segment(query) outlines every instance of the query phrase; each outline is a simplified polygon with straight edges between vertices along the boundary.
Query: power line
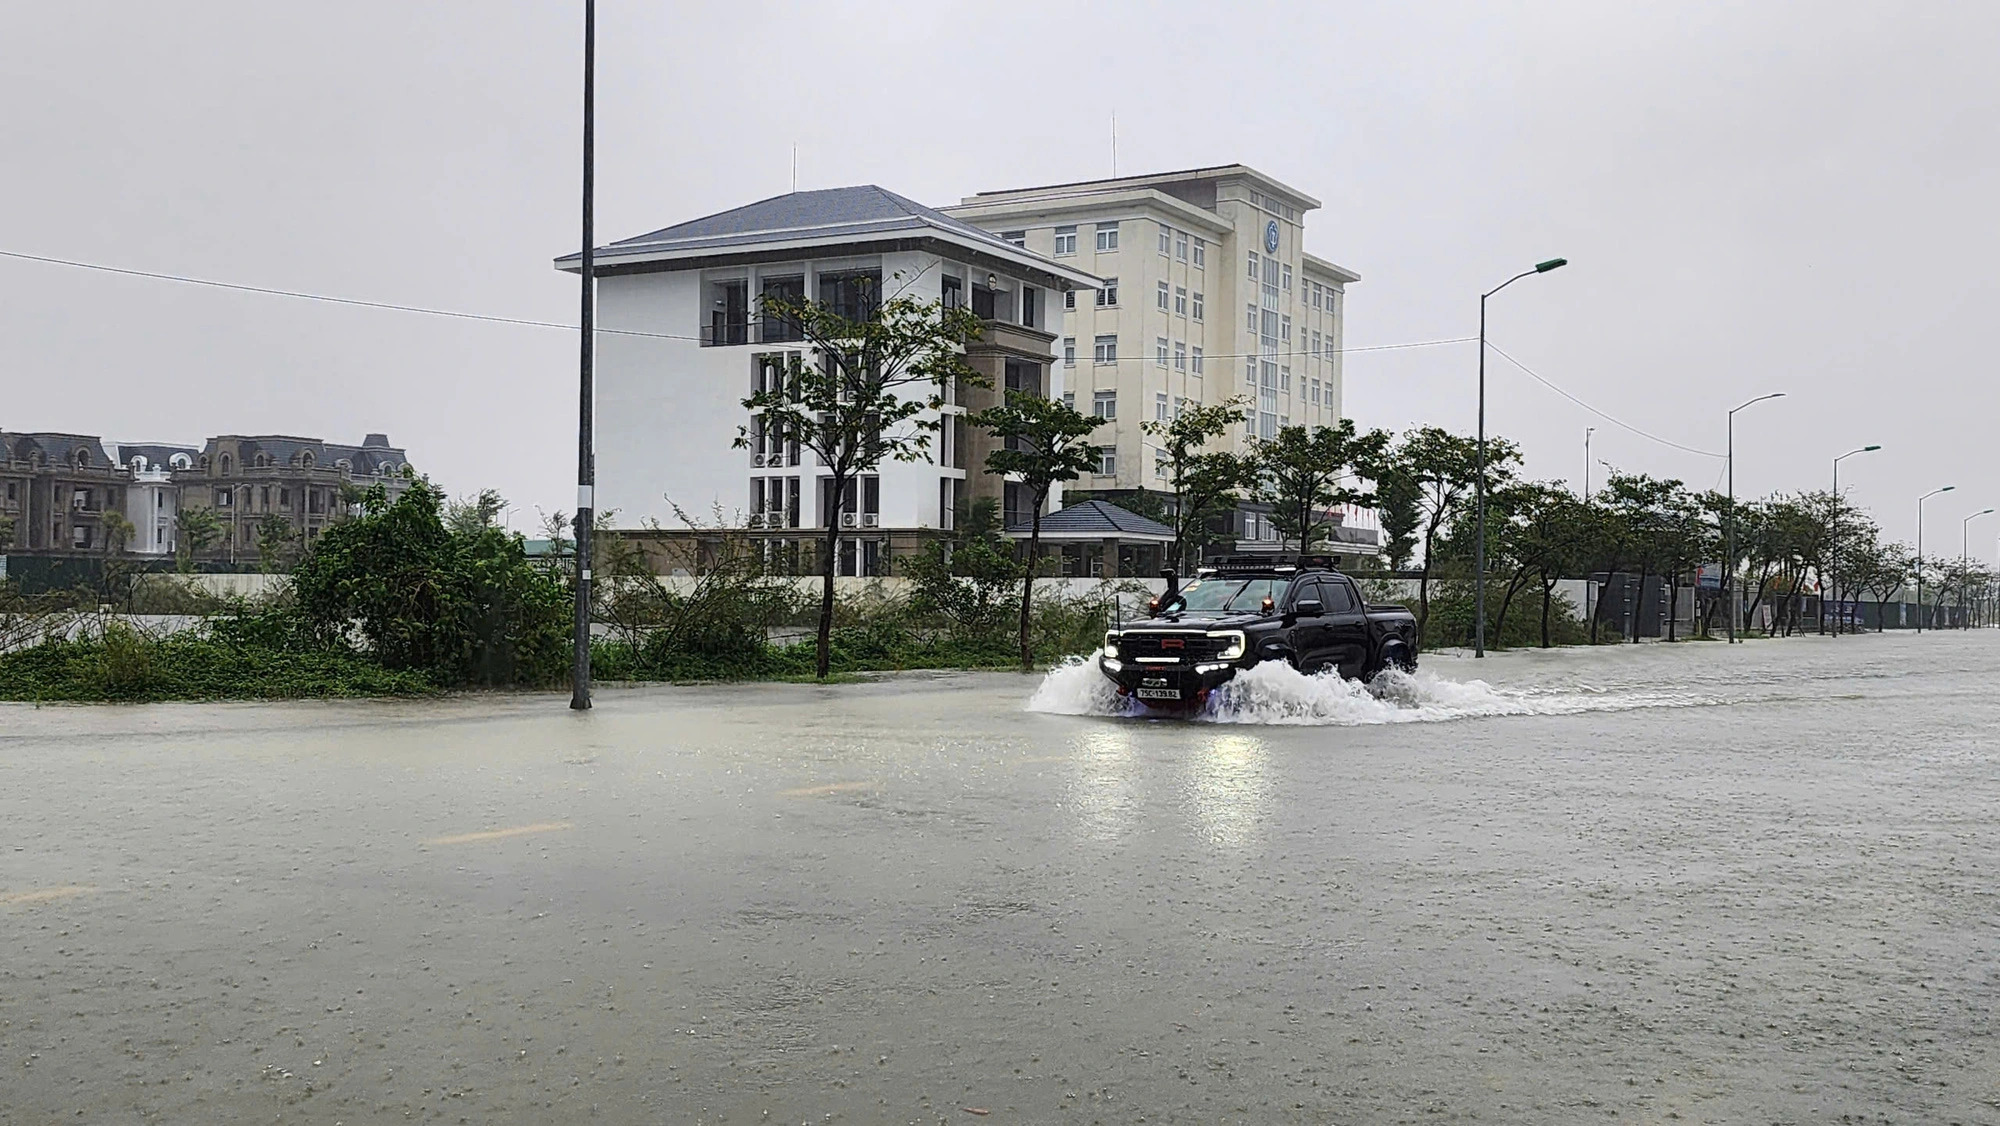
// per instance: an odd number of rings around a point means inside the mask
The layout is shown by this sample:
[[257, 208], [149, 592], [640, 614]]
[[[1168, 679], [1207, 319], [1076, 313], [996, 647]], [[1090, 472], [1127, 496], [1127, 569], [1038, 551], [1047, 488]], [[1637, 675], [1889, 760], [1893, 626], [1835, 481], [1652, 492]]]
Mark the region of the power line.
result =
[[[340, 305], [501, 324], [575, 331], [577, 325], [564, 323], [346, 297], [238, 283], [17, 252], [0, 249], [0, 257], [119, 275], [248, 293], [291, 298]], [[1367, 346], [1247, 353], [1204, 355], [1204, 360], [1229, 360], [1246, 358], [1277, 359], [1317, 355], [1325, 356], [1407, 349], [1473, 342], [1478, 337], [1460, 337]], [[700, 342], [700, 336], [597, 326], [596, 333], [681, 341]], [[1119, 364], [1144, 362], [1143, 357], [1135, 356], [1114, 361]]]
[[1707, 457], [1724, 458], [1725, 454], [1708, 451], [1681, 444], [1648, 432], [1621, 420], [1583, 401], [1528, 367], [1492, 343], [1489, 338], [1487, 346], [1517, 368], [1538, 382], [1579, 407], [1629, 432], [1675, 449]]
[[[333, 304], [485, 322], [576, 331], [577, 325], [470, 312], [343, 297], [229, 282], [0, 250], [0, 257], [69, 267], [92, 271], [249, 293], [283, 297]], [[603, 328], [597, 328], [599, 333], [693, 341], [700, 339], [694, 336]]]

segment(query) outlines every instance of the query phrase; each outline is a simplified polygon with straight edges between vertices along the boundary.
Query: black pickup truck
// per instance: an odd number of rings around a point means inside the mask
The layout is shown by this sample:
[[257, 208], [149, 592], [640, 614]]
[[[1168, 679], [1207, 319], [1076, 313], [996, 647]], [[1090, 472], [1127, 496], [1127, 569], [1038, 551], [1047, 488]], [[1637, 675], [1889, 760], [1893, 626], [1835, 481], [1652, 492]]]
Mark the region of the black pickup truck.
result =
[[1416, 665], [1415, 617], [1400, 605], [1366, 605], [1354, 580], [1309, 557], [1296, 563], [1272, 561], [1228, 562], [1200, 569], [1197, 578], [1177, 588], [1169, 575], [1169, 590], [1153, 602], [1149, 619], [1125, 624], [1107, 632], [1099, 667], [1124, 696], [1165, 707], [1197, 705], [1217, 686], [1258, 663], [1281, 659], [1307, 675], [1333, 667], [1349, 679], [1370, 679], [1388, 667], [1412, 672]]

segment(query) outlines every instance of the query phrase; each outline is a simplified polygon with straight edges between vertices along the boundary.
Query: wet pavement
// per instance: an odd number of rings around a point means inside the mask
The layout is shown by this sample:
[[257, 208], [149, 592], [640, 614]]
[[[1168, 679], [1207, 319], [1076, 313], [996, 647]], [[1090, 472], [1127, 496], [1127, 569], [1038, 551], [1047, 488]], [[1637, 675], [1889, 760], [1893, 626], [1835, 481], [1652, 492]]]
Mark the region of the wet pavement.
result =
[[0, 709], [0, 1122], [747, 1122], [752, 1123], [2000, 1122], [2000, 894], [2000, 632], [1506, 654], [1479, 664], [1444, 658], [1382, 700], [1310, 683], [1263, 683], [1205, 723], [1050, 713], [1104, 711], [1087, 676], [952, 675], [858, 685], [608, 689], [586, 717], [549, 695], [377, 703]]

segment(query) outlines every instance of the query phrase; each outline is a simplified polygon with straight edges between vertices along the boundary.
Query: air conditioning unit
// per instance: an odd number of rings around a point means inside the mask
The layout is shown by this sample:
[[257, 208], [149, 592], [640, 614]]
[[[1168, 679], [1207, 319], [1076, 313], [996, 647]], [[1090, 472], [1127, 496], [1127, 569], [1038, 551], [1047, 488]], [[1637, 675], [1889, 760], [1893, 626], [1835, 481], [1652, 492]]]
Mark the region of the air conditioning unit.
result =
[[857, 518], [856, 514], [842, 512], [840, 519], [840, 526], [845, 529], [851, 529], [855, 527]]
[[757, 453], [752, 455], [752, 463], [753, 467], [763, 468], [766, 463], [765, 455], [761, 453]]
[[876, 528], [879, 524], [879, 515], [874, 513], [867, 513], [862, 516], [862, 526], [865, 528]]
[[762, 528], [765, 524], [765, 516], [760, 513], [753, 513], [748, 516], [747, 526], [752, 529]]

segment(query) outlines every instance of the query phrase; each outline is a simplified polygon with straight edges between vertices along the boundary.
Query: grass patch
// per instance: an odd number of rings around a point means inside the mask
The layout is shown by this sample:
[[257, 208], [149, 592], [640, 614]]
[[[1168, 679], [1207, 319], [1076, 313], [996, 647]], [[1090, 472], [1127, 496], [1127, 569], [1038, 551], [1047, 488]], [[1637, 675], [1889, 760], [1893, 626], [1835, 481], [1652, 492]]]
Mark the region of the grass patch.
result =
[[52, 641], [0, 655], [0, 700], [54, 702], [340, 698], [431, 695], [439, 689], [421, 673], [386, 669], [361, 655], [334, 650], [305, 651], [233, 644], [204, 637], [182, 636], [154, 639], [115, 625], [102, 640]]

